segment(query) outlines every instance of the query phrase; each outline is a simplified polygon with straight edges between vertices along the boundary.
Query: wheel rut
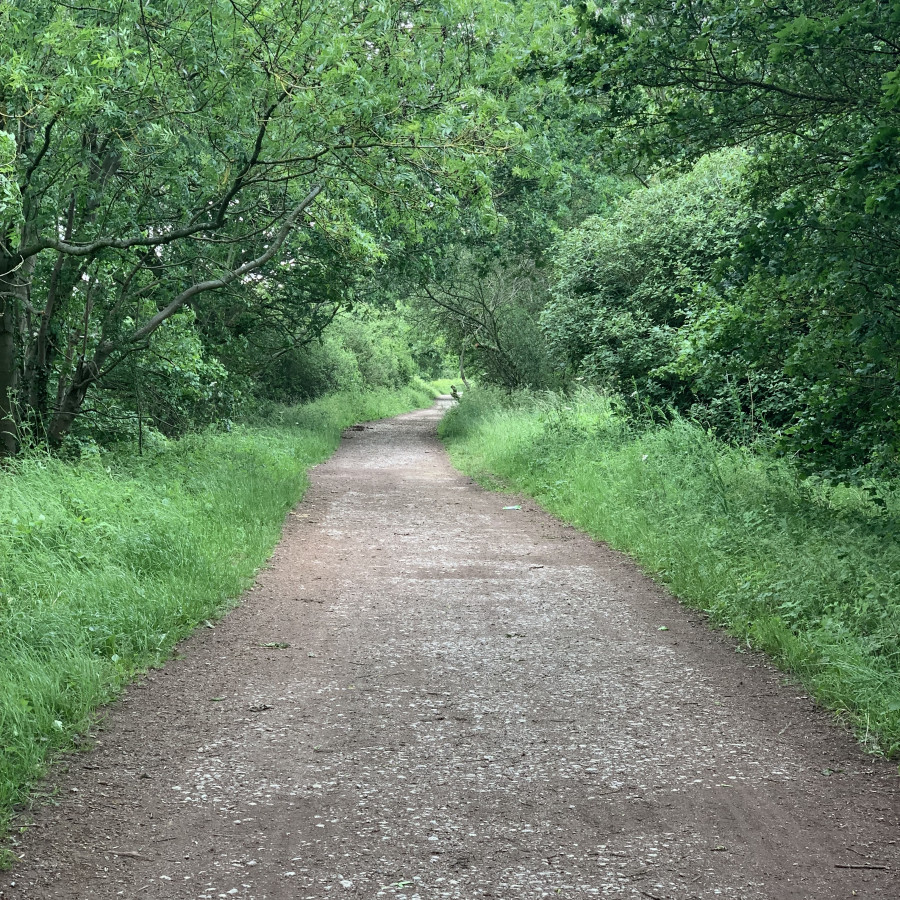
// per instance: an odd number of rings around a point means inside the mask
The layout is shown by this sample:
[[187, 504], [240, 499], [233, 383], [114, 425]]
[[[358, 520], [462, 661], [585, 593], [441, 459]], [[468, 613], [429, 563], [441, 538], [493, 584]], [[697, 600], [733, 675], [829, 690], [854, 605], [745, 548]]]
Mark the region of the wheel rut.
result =
[[530, 502], [484, 491], [452, 468], [435, 434], [442, 405], [348, 432], [336, 456], [314, 470], [310, 490], [286, 521], [283, 539], [252, 590], [229, 616], [180, 645], [177, 658], [132, 686], [110, 710], [91, 750], [67, 757], [51, 777], [55, 804], [38, 808], [20, 842], [21, 863], [0, 877], [2, 898], [178, 900], [284, 900], [393, 897], [408, 900], [567, 897], [773, 900], [900, 896], [897, 768], [867, 756], [761, 657], [743, 652], [639, 572], [630, 560], [551, 518]]

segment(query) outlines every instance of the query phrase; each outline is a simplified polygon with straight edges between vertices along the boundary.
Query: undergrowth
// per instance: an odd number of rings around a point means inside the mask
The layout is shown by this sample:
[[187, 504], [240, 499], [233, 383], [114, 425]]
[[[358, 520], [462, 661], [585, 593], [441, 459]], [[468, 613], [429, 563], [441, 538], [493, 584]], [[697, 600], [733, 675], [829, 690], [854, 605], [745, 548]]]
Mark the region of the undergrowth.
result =
[[406, 390], [335, 394], [302, 406], [281, 408], [266, 426], [236, 426], [231, 433], [209, 432], [157, 444], [141, 457], [130, 450], [103, 452], [75, 463], [35, 454], [0, 469], [0, 829], [4, 828], [15, 805], [25, 799], [29, 785], [43, 773], [50, 751], [72, 746], [74, 736], [90, 724], [92, 711], [138, 672], [166, 660], [175, 644], [201, 622], [219, 617], [250, 583], [278, 538], [285, 513], [305, 492], [307, 467], [328, 457], [337, 445], [342, 429], [353, 423], [393, 415], [430, 404], [437, 391], [418, 380]]
[[457, 466], [489, 487], [505, 486], [532, 496], [553, 513], [629, 554], [685, 602], [706, 612], [750, 646], [766, 651], [785, 669], [796, 674], [815, 697], [849, 723], [871, 751], [900, 757], [900, 492], [886, 483], [868, 491], [800, 477], [787, 461], [724, 444], [690, 422], [678, 418], [664, 425], [640, 425], [629, 419], [613, 400], [585, 391], [575, 397], [506, 395], [483, 389], [470, 392], [444, 419], [440, 431]]

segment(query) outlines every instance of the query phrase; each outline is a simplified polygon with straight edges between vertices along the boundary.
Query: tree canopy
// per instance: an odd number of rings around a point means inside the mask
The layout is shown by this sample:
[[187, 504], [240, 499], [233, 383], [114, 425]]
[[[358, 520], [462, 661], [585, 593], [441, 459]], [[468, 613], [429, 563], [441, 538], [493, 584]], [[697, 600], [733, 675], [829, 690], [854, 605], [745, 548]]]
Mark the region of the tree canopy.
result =
[[732, 440], [765, 440], [812, 471], [834, 478], [862, 479], [897, 470], [900, 447], [900, 254], [900, 5], [876, 0], [845, 4], [823, 0], [540, 0], [343, 2], [243, 0], [70, 4], [0, 0], [0, 443], [9, 454], [25, 439], [61, 446], [85, 415], [139, 415], [151, 395], [158, 424], [168, 395], [195, 426], [214, 421], [248, 395], [299, 396], [323, 379], [323, 333], [357, 334], [341, 316], [355, 305], [360, 322], [432, 371], [462, 364], [462, 372], [515, 389], [593, 383], [668, 414], [690, 415]]
[[7, 450], [15, 440], [17, 410], [54, 444], [64, 439], [90, 388], [135, 352], [148, 347], [159, 329], [208, 291], [277, 294], [283, 307], [343, 301], [340, 295], [308, 297], [321, 250], [368, 267], [385, 255], [385, 239], [416, 244], [435, 218], [457, 215], [460, 205], [488, 219], [494, 214], [484, 171], [490, 158], [515, 143], [518, 131], [479, 83], [493, 20], [465, 3], [172, 2], [125, 4], [102, 1], [87, 7], [47, 2], [5, 2], [0, 10], [0, 114], [4, 228], [0, 257], [3, 312], [0, 342], [0, 418]]

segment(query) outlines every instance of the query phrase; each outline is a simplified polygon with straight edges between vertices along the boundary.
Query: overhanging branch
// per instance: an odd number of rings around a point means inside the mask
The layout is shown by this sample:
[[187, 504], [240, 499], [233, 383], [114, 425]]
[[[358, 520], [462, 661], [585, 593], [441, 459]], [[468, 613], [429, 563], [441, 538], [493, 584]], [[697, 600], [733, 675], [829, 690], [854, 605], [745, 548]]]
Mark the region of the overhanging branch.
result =
[[139, 342], [147, 338], [167, 319], [179, 310], [192, 298], [202, 293], [224, 287], [247, 274], [261, 267], [271, 260], [280, 249], [298, 219], [313, 202], [323, 188], [323, 184], [316, 184], [297, 206], [291, 211], [268, 248], [264, 253], [223, 275], [218, 278], [196, 283], [179, 294], [165, 307], [140, 328], [136, 330], [129, 340], [130, 343]]

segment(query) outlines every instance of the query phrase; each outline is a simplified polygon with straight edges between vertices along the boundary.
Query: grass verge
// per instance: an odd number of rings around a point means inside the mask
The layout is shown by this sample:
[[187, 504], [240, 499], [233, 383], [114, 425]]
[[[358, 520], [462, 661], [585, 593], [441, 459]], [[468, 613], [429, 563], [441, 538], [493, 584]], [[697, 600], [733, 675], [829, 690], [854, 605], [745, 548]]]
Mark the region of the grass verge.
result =
[[93, 709], [112, 698], [134, 674], [167, 658], [175, 644], [203, 621], [220, 616], [250, 583], [278, 539], [284, 515], [306, 490], [308, 468], [332, 454], [346, 426], [430, 405], [437, 391], [419, 380], [406, 390], [333, 395], [299, 407], [281, 409], [267, 426], [238, 426], [231, 432], [190, 436], [139, 457], [130, 452], [110, 452], [72, 464], [47, 456], [30, 456], [0, 471], [0, 830], [7, 827], [13, 807], [25, 799], [29, 786], [43, 773], [50, 752], [72, 745], [74, 736], [89, 724]]
[[506, 397], [484, 389], [469, 392], [445, 418], [440, 429], [455, 465], [488, 487], [512, 488], [533, 497], [552, 513], [629, 554], [686, 603], [702, 610], [753, 647], [766, 651], [785, 669], [796, 674], [817, 699], [847, 721], [870, 750], [897, 758], [900, 752], [900, 491], [884, 484], [878, 504], [863, 490], [800, 478], [788, 463], [725, 445], [690, 423], [677, 420], [665, 426], [638, 428], [608, 399], [586, 391], [576, 397]]

